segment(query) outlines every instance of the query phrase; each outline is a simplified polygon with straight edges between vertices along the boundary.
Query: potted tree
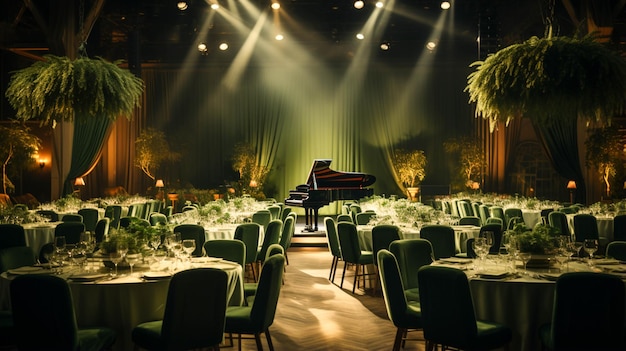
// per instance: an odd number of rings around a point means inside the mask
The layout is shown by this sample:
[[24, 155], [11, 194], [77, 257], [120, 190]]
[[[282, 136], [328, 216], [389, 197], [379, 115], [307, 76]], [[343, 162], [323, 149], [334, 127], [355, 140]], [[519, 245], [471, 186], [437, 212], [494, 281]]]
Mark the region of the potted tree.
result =
[[155, 171], [158, 170], [162, 163], [166, 161], [175, 161], [179, 159], [181, 155], [178, 153], [171, 150], [163, 132], [152, 128], [148, 128], [142, 131], [135, 141], [135, 154], [136, 166], [140, 168], [151, 180], [156, 180]]
[[263, 191], [263, 185], [266, 177], [269, 171], [266, 167], [258, 164], [255, 151], [251, 145], [246, 143], [240, 143], [235, 146], [232, 158], [232, 164], [233, 170], [237, 171], [239, 175], [237, 190], [239, 196], [247, 194], [257, 199], [264, 199], [265, 195]]
[[586, 160], [587, 165], [596, 168], [604, 185], [606, 198], [610, 197], [611, 191], [611, 183], [617, 173], [618, 169], [623, 163], [623, 146], [619, 132], [616, 127], [606, 127], [602, 128], [593, 128], [585, 143], [587, 149]]
[[30, 133], [30, 129], [24, 125], [16, 122], [6, 126], [0, 126], [0, 160], [2, 163], [2, 188], [3, 194], [7, 194], [7, 190], [12, 190], [14, 187], [8, 176], [11, 170], [15, 172], [26, 165], [29, 162], [33, 162], [33, 156], [37, 151], [40, 145], [40, 139], [34, 135]]
[[458, 156], [457, 171], [459, 178], [457, 186], [468, 189], [477, 190], [475, 185], [479, 185], [482, 179], [483, 171], [487, 164], [485, 156], [477, 139], [468, 137], [450, 139], [444, 142], [444, 148], [446, 152]]
[[426, 173], [425, 169], [428, 162], [423, 150], [413, 150], [399, 149], [394, 153], [393, 160], [393, 166], [406, 194], [411, 201], [418, 201], [419, 185], [425, 177]]

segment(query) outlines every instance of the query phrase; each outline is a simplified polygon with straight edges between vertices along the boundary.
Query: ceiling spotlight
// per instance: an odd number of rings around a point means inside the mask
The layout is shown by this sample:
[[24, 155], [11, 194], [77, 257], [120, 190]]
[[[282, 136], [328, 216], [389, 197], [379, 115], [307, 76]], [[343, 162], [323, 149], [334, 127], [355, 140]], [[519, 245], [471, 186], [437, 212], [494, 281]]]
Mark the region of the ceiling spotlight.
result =
[[384, 51], [386, 51], [390, 49], [390, 43], [388, 42], [384, 42], [380, 44], [380, 49]]
[[450, 2], [448, 1], [442, 1], [440, 7], [444, 10], [448, 10], [451, 6]]
[[277, 2], [273, 2], [271, 6], [272, 9], [276, 10], [280, 9], [281, 5]]
[[188, 9], [188, 5], [186, 1], [179, 1], [177, 4], [177, 8], [181, 11]]
[[432, 41], [430, 41], [426, 44], [426, 48], [431, 51], [435, 49], [437, 45], [436, 42]]
[[199, 52], [204, 53], [206, 53], [208, 51], [208, 47], [207, 47], [206, 43], [202, 42], [203, 43], [198, 44], [197, 48]]
[[357, 33], [359, 34], [356, 34], [356, 38], [360, 40], [362, 40], [366, 37], [361, 33]]
[[219, 44], [219, 47], [218, 45], [219, 50], [224, 51], [228, 50], [229, 46], [227, 43], [223, 42]]
[[215, 3], [211, 4], [211, 9], [216, 10], [220, 8], [218, 7], [220, 7], [218, 3]]
[[275, 37], [275, 40], [280, 41], [282, 41], [284, 38], [285, 37], [281, 34], [277, 34]]
[[381, 1], [377, 1], [375, 5], [377, 8], [382, 8], [384, 5], [385, 4]]
[[364, 6], [364, 2], [360, 0], [356, 1], [355, 0], [353, 7], [354, 5], [354, 8], [358, 9], [362, 9]]

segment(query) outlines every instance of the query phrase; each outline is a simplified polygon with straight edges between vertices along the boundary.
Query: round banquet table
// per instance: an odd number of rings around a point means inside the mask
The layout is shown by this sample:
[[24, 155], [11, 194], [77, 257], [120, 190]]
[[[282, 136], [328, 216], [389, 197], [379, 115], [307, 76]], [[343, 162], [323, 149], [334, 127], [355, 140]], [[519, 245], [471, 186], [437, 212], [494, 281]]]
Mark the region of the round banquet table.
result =
[[[138, 324], [149, 321], [163, 319], [164, 310], [170, 278], [166, 277], [158, 279], [147, 279], [143, 277], [144, 272], [136, 270], [134, 275], [124, 274], [112, 280], [107, 274], [93, 274], [98, 276], [97, 281], [77, 282], [71, 280], [72, 268], [64, 269], [62, 276], [67, 278], [71, 289], [77, 322], [79, 327], [104, 326], [114, 329], [118, 335], [113, 350], [133, 350], [131, 335], [132, 329]], [[215, 262], [195, 262], [191, 264], [191, 268], [204, 267], [211, 267], [221, 269], [228, 273], [229, 281], [228, 285], [229, 305], [242, 305], [244, 301], [242, 267], [238, 264], [227, 261]], [[10, 309], [9, 284], [16, 275], [5, 272], [0, 275], [0, 309]]]
[[[468, 239], [478, 237], [480, 231], [480, 227], [469, 225], [456, 225], [451, 226], [455, 232], [455, 247], [457, 253], [466, 252], [464, 243]], [[361, 249], [371, 251], [373, 247], [372, 240], [372, 226], [362, 225], [358, 225], [357, 230]], [[402, 239], [411, 239], [420, 238], [420, 233], [418, 228], [410, 227], [400, 227], [401, 231]]]
[[[541, 349], [538, 331], [542, 324], [551, 322], [555, 288], [555, 281], [560, 273], [558, 268], [528, 271], [526, 275], [508, 276], [501, 279], [495, 279], [481, 278], [480, 271], [475, 271], [470, 264], [466, 265], [447, 263], [443, 260], [433, 263], [437, 265], [443, 265], [465, 269], [468, 276], [475, 311], [477, 319], [501, 323], [511, 328], [513, 337], [508, 349], [512, 351], [533, 351]], [[574, 271], [590, 271], [589, 266], [584, 262], [570, 262], [569, 270]], [[604, 266], [598, 265], [595, 267], [626, 272], [626, 264]], [[489, 261], [486, 270], [493, 272], [496, 266], [495, 261]], [[622, 279], [626, 279], [625, 273], [619, 273]], [[522, 273], [522, 268], [518, 267], [518, 273]]]

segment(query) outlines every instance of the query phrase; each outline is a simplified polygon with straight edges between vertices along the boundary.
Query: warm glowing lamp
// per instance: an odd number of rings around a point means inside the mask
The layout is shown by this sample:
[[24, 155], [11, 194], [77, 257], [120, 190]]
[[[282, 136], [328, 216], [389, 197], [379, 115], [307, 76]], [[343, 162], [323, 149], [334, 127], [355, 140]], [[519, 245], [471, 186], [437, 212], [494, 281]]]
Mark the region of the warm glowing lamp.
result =
[[45, 166], [46, 162], [44, 159], [39, 159], [39, 162], [38, 160], [40, 168], [42, 168], [42, 170]]
[[81, 177], [79, 177], [75, 179], [74, 185], [77, 186], [85, 186], [85, 182], [83, 178]]
[[156, 182], [155, 187], [159, 188], [163, 188], [164, 187], [164, 183], [162, 179], [158, 179]]
[[249, 185], [251, 188], [255, 188], [259, 185], [258, 184], [256, 180], [251, 180], [249, 184]]
[[573, 195], [575, 190], [576, 190], [576, 185], [575, 181], [571, 180], [570, 180], [567, 185], [567, 189], [571, 190], [570, 191], [570, 203], [573, 203], [574, 197]]

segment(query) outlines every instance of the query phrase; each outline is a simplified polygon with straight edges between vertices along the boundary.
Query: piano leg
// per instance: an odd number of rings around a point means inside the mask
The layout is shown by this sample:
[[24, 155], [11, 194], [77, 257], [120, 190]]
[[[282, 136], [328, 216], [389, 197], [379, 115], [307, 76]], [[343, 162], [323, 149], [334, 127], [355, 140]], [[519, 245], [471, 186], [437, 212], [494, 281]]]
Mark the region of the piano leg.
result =
[[304, 231], [311, 232], [317, 232], [318, 230], [318, 208], [305, 208], [305, 226]]

